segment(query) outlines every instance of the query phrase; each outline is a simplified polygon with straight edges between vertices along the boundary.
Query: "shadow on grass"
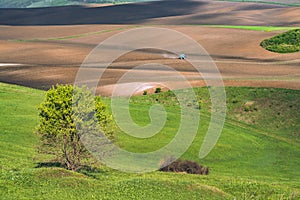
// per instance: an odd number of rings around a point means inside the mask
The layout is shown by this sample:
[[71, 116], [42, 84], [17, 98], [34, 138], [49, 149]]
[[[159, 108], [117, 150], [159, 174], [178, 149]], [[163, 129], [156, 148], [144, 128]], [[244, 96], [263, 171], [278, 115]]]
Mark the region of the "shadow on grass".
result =
[[59, 162], [40, 162], [34, 167], [37, 168], [51, 168], [55, 167], [60, 168], [65, 168], [67, 167], [63, 164]]
[[[92, 167], [87, 165], [85, 165], [76, 171], [75, 172], [79, 173], [92, 178], [96, 178], [95, 174], [97, 173], [106, 174], [107, 172], [106, 170], [102, 170], [96, 167]], [[50, 162], [40, 162], [34, 167], [37, 168], [62, 168], [67, 170], [66, 165], [62, 163], [53, 161], [48, 161]]]

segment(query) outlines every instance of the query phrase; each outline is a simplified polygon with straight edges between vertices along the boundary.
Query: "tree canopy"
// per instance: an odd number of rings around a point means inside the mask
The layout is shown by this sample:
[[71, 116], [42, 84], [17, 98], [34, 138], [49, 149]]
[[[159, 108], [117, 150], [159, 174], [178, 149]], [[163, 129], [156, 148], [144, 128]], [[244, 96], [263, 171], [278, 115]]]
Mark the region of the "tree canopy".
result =
[[91, 92], [91, 91], [85, 88], [80, 88], [69, 85], [57, 85], [56, 87], [52, 87], [46, 94], [43, 102], [39, 107], [39, 115], [40, 121], [37, 129], [38, 133], [41, 137], [41, 146], [44, 152], [55, 154], [58, 161], [62, 162], [66, 167], [68, 169], [75, 171], [81, 168], [84, 164], [83, 159], [91, 156], [87, 149], [81, 141], [85, 133], [100, 133], [104, 132], [108, 138], [113, 139], [114, 127], [112, 121], [112, 116], [107, 111], [106, 106], [102, 101], [100, 97], [94, 97]]

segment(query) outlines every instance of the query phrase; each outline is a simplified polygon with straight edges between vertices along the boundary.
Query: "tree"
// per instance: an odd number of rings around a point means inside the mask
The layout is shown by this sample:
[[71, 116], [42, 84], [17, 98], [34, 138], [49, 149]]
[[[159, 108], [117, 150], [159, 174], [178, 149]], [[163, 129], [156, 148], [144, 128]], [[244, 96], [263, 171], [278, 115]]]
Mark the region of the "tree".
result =
[[46, 92], [45, 99], [39, 107], [39, 117], [40, 121], [37, 130], [38, 133], [41, 137], [41, 149], [45, 152], [53, 154], [57, 156], [58, 161], [62, 162], [69, 170], [77, 171], [84, 165], [83, 158], [90, 157], [90, 154], [83, 144], [81, 140], [85, 133], [89, 131], [94, 131], [95, 127], [100, 127], [110, 139], [113, 138], [114, 127], [112, 121], [112, 116], [108, 113], [105, 105], [99, 97], [94, 98], [90, 90], [83, 88], [75, 87], [71, 85], [57, 85]]

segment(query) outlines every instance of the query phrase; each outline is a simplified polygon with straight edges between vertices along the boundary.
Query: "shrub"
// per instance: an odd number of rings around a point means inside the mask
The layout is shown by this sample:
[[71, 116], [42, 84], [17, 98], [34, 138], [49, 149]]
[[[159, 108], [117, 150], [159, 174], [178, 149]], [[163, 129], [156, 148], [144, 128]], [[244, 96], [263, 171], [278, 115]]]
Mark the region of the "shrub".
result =
[[147, 91], [145, 91], [147, 90], [143, 91], [143, 95], [147, 95]]
[[198, 105], [196, 105], [196, 109], [201, 110], [202, 108], [203, 103], [202, 100], [199, 100], [198, 103]]
[[160, 168], [160, 171], [167, 172], [185, 172], [191, 174], [208, 175], [209, 173], [209, 169], [210, 168], [199, 165], [197, 162], [186, 160], [177, 160], [169, 164], [172, 159], [168, 159], [164, 161], [163, 162], [161, 166], [165, 166]]
[[254, 111], [258, 111], [258, 109], [256, 105], [256, 102], [254, 101], [247, 101], [243, 106], [243, 110], [246, 112], [251, 112], [249, 111], [253, 112]]
[[251, 111], [251, 107], [247, 105], [245, 106], [244, 107], [244, 111], [247, 112]]
[[239, 100], [237, 99], [233, 99], [232, 102], [232, 104], [235, 104], [239, 102]]
[[161, 88], [156, 88], [155, 93], [160, 93], [161, 92]]

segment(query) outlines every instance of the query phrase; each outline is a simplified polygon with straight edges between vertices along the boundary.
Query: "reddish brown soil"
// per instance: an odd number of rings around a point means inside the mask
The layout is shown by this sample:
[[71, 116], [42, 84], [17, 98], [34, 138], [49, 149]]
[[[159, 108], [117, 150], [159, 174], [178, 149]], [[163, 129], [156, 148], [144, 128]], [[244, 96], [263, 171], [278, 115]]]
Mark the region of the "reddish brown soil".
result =
[[[57, 83], [73, 83], [78, 69], [82, 62], [92, 49], [107, 38], [117, 33], [134, 27], [131, 25], [96, 25], [36, 26], [0, 26], [0, 63], [18, 63], [24, 65], [18, 66], [0, 66], [0, 81], [45, 89]], [[286, 54], [280, 54], [269, 52], [259, 46], [262, 40], [280, 33], [280, 31], [270, 32], [217, 28], [211, 28], [199, 26], [175, 25], [164, 25], [158, 27], [164, 27], [176, 30], [191, 37], [204, 47], [214, 60], [224, 79], [225, 85], [238, 86], [279, 87], [283, 88], [300, 89], [300, 53]], [[99, 89], [102, 94], [110, 95], [112, 89], [120, 77], [130, 69], [142, 64], [155, 63], [165, 64], [179, 71], [189, 79], [194, 86], [201, 86], [205, 83], [194, 75], [198, 74], [187, 62], [164, 57], [163, 52], [149, 50], [131, 52], [115, 61], [101, 80]], [[224, 13], [231, 13], [241, 20], [246, 25], [253, 24], [256, 18], [250, 17], [255, 11], [258, 17], [271, 25], [270, 20], [278, 22], [285, 26], [293, 25], [295, 21], [300, 22], [299, 15], [295, 12], [298, 8], [275, 6], [260, 4], [211, 3], [213, 2], [196, 6], [194, 10], [203, 9], [216, 15], [212, 18], [207, 18], [208, 22], [213, 22], [220, 17], [210, 6], [214, 6]], [[173, 76], [172, 72], [147, 69], [134, 71], [135, 78], [145, 74], [155, 77], [163, 77]], [[151, 20], [151, 22], [159, 21], [163, 23], [177, 17], [171, 16], [163, 19], [159, 17]], [[265, 19], [264, 12], [273, 13], [280, 13], [281, 18], [270, 17]], [[191, 14], [183, 16], [178, 14], [178, 20], [187, 19], [197, 14]], [[225, 17], [224, 24], [237, 24]], [[180, 88], [181, 84], [177, 81], [176, 87]], [[116, 9], [125, 8], [119, 5]], [[289, 14], [294, 17], [283, 17]], [[244, 10], [241, 14], [237, 9]], [[57, 39], [67, 36], [73, 37]], [[1, 12], [0, 19], [4, 16]], [[132, 79], [127, 82], [136, 81]]]
[[299, 7], [289, 7], [276, 5], [257, 3], [224, 2], [208, 0], [166, 0], [162, 1], [145, 2], [132, 4], [125, 4], [113, 6], [98, 7], [72, 6], [46, 8], [24, 9], [0, 9], [0, 24], [5, 25], [68, 25], [91, 24], [165, 24], [172, 25], [195, 24], [219, 24], [242, 25], [288, 26], [300, 26]]

